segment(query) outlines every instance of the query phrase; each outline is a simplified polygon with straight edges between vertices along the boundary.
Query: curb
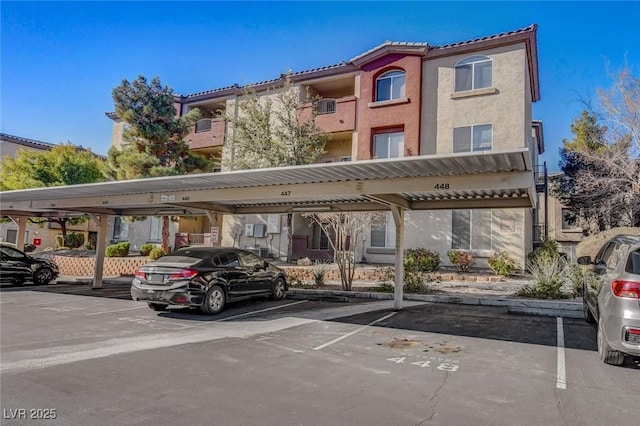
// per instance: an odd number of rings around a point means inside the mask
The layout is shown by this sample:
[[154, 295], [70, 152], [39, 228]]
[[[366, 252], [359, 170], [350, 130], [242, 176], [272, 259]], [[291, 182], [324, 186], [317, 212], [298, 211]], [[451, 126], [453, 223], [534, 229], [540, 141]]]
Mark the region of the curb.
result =
[[[502, 307], [506, 307], [508, 313], [534, 315], [573, 318], [582, 318], [582, 302], [548, 300], [504, 298], [500, 297], [485, 297], [473, 296], [404, 294], [403, 300], [418, 301], [434, 303]], [[338, 301], [348, 301], [349, 298], [366, 299], [393, 300], [395, 296], [391, 293], [380, 293], [355, 291], [313, 290], [289, 288], [287, 298], [302, 298], [315, 300]]]

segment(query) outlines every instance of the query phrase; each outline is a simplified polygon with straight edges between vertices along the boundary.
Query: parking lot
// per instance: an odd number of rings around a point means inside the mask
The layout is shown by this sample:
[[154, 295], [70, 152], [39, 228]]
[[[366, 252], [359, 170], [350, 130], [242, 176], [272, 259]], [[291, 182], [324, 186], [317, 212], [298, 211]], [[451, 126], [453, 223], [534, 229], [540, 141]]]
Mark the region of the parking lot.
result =
[[338, 303], [295, 299], [242, 302], [230, 305], [220, 316], [206, 316], [194, 310], [177, 309], [160, 313], [151, 311], [145, 304], [131, 300], [47, 292], [26, 288], [4, 288], [0, 291], [2, 424], [114, 425], [183, 424], [250, 425], [460, 425], [601, 424], [634, 425], [638, 423], [637, 401], [640, 394], [640, 362], [629, 357], [622, 368], [601, 364], [595, 351], [595, 329], [581, 320], [508, 314], [505, 308], [406, 302], [406, 309], [394, 312], [392, 301]]

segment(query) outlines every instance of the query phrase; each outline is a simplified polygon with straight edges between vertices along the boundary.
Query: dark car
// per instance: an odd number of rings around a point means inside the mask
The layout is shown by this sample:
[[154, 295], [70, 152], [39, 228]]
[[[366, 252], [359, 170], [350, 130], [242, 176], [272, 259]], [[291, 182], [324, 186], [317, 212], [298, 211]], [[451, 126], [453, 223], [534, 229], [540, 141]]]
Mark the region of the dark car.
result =
[[578, 264], [591, 266], [598, 279], [595, 285], [585, 285], [583, 289], [583, 308], [585, 319], [590, 322], [597, 323], [597, 342], [599, 357], [605, 363], [619, 365], [623, 363], [625, 355], [640, 356], [640, 236], [618, 235], [605, 243], [593, 260], [588, 256], [578, 257]]
[[288, 287], [284, 271], [246, 250], [231, 248], [191, 247], [177, 250], [137, 269], [132, 283], [131, 292], [133, 300], [146, 301], [152, 310], [164, 310], [170, 305], [198, 307], [206, 314], [217, 314], [223, 310], [227, 302], [259, 297], [269, 296], [276, 301], [284, 298]]
[[8, 244], [0, 244], [0, 282], [6, 283], [21, 284], [25, 282], [30, 281], [37, 285], [44, 285], [49, 283], [57, 278], [59, 274], [59, 268], [55, 263], [47, 259], [36, 258]]

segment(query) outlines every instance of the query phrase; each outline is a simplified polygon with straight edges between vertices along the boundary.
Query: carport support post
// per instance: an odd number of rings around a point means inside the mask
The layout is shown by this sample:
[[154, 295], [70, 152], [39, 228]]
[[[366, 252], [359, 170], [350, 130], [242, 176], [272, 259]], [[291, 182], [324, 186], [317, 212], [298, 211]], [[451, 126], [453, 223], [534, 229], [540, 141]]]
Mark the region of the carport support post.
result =
[[16, 247], [21, 250], [24, 250], [24, 243], [26, 232], [26, 226], [28, 218], [24, 217], [10, 216], [9, 217], [14, 224], [18, 226], [18, 232], [17, 236]]
[[106, 244], [107, 232], [108, 215], [98, 215], [100, 216], [92, 215], [93, 219], [98, 223], [98, 232], [96, 244], [96, 250], [93, 282], [92, 289], [98, 289], [102, 288], [102, 284], [104, 261]]
[[402, 309], [404, 274], [404, 209], [401, 208], [395, 205], [390, 205], [391, 210], [395, 224], [396, 230], [396, 257], [395, 266], [394, 289], [394, 309], [398, 310]]

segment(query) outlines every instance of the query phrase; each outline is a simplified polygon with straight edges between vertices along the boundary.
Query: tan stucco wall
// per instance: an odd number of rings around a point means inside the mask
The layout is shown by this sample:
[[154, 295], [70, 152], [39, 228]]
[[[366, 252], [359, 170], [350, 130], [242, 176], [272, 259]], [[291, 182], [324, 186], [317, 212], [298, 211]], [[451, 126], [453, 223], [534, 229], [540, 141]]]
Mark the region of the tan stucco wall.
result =
[[[530, 223], [526, 218], [530, 214], [528, 209], [492, 209], [492, 250], [475, 251], [471, 252], [476, 256], [476, 266], [487, 267], [486, 259], [494, 252], [506, 251], [523, 268], [529, 246], [525, 243], [526, 235], [530, 235]], [[405, 214], [405, 248], [416, 248], [421, 247], [438, 251], [443, 265], [451, 265], [447, 254], [452, 245], [452, 210], [439, 210], [437, 211], [410, 211]], [[394, 253], [384, 254], [373, 254], [366, 249], [365, 257], [368, 262], [377, 263], [394, 263]], [[366, 245], [368, 249], [370, 243], [367, 238]]]
[[[492, 123], [493, 127], [493, 150], [527, 146], [530, 137], [531, 121], [530, 95], [522, 96], [525, 92], [529, 93], [525, 44], [511, 45], [474, 53], [426, 60], [423, 69], [421, 147], [421, 154], [445, 154], [453, 152], [453, 127]], [[454, 92], [454, 67], [457, 62], [471, 55], [485, 55], [493, 59], [493, 76], [492, 80], [495, 93], [451, 99]]]
[[116, 148], [121, 149], [123, 145], [123, 134], [126, 123], [122, 121], [114, 121], [113, 124], [112, 131], [111, 146]]

